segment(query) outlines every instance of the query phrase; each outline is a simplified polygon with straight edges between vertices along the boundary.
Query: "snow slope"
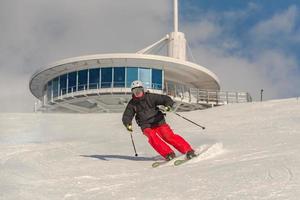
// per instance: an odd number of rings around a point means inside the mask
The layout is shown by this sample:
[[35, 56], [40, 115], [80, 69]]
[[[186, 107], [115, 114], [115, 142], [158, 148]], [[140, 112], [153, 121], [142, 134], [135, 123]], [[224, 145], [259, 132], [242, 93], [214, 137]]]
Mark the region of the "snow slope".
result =
[[184, 137], [196, 148], [200, 148], [206, 145], [214, 145], [206, 153], [192, 162], [177, 167], [167, 166], [154, 169], [150, 166], [154, 160], [160, 159], [148, 144], [146, 138], [135, 125], [133, 135], [139, 156], [135, 157], [130, 137], [121, 123], [121, 114], [113, 114], [0, 114], [0, 199], [71, 199], [173, 199], [237, 199], [300, 199], [300, 103], [296, 98], [259, 103], [234, 104], [201, 111], [195, 111], [181, 114], [207, 127], [204, 131], [194, 125], [171, 113], [167, 115], [167, 120], [175, 132], [179, 133]]

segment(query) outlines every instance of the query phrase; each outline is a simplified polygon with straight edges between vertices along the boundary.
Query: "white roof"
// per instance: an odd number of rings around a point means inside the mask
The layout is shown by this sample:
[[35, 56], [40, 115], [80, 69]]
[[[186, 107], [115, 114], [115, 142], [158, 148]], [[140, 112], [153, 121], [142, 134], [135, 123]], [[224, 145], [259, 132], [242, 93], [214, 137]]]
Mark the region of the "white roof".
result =
[[29, 85], [32, 94], [38, 98], [41, 99], [43, 95], [43, 90], [48, 81], [60, 75], [73, 71], [92, 68], [105, 67], [116, 67], [120, 66], [124, 67], [128, 66], [137, 67], [145, 67], [163, 69], [165, 73], [165, 79], [191, 85], [200, 89], [216, 90], [220, 90], [220, 84], [216, 75], [206, 68], [191, 62], [186, 61], [164, 56], [144, 54], [128, 53], [121, 54], [99, 54], [76, 57], [61, 60], [52, 64], [44, 69], [37, 72], [32, 76]]

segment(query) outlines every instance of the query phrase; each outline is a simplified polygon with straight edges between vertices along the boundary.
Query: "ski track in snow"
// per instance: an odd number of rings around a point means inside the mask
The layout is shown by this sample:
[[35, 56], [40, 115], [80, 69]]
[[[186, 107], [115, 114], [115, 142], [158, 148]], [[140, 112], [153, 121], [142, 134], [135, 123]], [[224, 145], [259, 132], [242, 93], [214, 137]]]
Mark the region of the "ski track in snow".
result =
[[213, 158], [221, 154], [226, 152], [225, 148], [224, 150], [223, 148], [223, 144], [220, 142], [210, 145], [208, 144], [202, 146], [195, 151], [197, 151], [202, 150], [200, 149], [204, 148], [208, 147], [209, 148], [202, 153], [196, 158], [189, 161], [187, 164], [192, 163], [196, 163], [201, 161], [204, 160]]
[[0, 199], [10, 200], [21, 199], [64, 199], [68, 200], [83, 199], [162, 199], [241, 200], [264, 199], [286, 200], [298, 200], [300, 195], [300, 144], [300, 103], [293, 99], [286, 99], [274, 101], [229, 105], [206, 110], [182, 113], [182, 115], [206, 127], [204, 132], [188, 122], [171, 114], [167, 115], [167, 121], [175, 131], [184, 137], [197, 150], [210, 147], [198, 157], [180, 166], [175, 167], [171, 164], [154, 169], [150, 166], [154, 161], [161, 159], [150, 147], [145, 136], [143, 136], [135, 123], [133, 136], [139, 156], [135, 157], [130, 137], [121, 123], [121, 114], [26, 114], [10, 113], [0, 114]]

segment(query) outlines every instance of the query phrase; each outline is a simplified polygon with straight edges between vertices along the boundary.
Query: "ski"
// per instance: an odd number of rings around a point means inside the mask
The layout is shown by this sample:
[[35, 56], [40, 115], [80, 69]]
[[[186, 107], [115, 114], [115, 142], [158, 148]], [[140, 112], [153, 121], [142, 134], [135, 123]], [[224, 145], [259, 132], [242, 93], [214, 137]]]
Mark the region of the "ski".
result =
[[190, 160], [191, 160], [198, 157], [200, 155], [208, 151], [209, 149], [212, 145], [208, 145], [206, 146], [205, 146], [200, 149], [196, 150], [196, 153], [195, 151], [196, 156], [190, 159], [187, 159], [185, 154], [180, 156], [178, 156], [173, 159], [169, 161], [164, 160], [162, 161], [157, 161], [152, 164], [152, 167], [155, 168], [165, 165], [170, 164], [170, 162], [174, 162], [172, 163], [174, 166], [178, 166], [187, 162]]
[[[179, 156], [178, 156], [169, 161], [165, 160], [161, 161], [157, 161], [152, 164], [152, 167], [155, 168], [165, 165], [169, 164], [172, 162], [180, 161], [178, 163], [182, 161], [185, 162], [186, 158], [186, 155], [184, 154]], [[197, 153], [196, 152], [197, 156], [201, 154], [199, 152], [199, 154]], [[173, 165], [175, 163], [170, 164]], [[202, 151], [201, 152], [202, 154]]]
[[152, 164], [152, 167], [155, 168], [160, 166], [165, 165], [172, 162], [169, 161], [173, 161], [179, 158], [181, 158], [181, 156], [177, 157], [176, 156], [174, 153], [175, 158], [174, 156], [171, 160], [167, 160], [157, 161]]
[[196, 154], [196, 156], [190, 159], [185, 158], [183, 159], [176, 160], [174, 163], [175, 166], [178, 166], [191, 160], [199, 156], [201, 154]]
[[165, 161], [157, 161], [152, 164], [153, 169], [154, 168], [157, 168], [158, 167], [166, 164], [169, 163], [169, 162], [175, 160], [173, 159], [169, 161], [163, 160]]

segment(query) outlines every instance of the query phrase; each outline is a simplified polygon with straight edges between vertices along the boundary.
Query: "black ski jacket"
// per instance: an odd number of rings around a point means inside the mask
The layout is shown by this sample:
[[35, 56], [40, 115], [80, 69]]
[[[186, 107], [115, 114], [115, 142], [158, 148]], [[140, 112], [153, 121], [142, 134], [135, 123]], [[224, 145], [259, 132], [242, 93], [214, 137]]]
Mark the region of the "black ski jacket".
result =
[[159, 125], [165, 123], [164, 114], [159, 110], [158, 105], [169, 106], [173, 106], [174, 102], [169, 96], [165, 95], [155, 94], [149, 93], [145, 93], [143, 97], [139, 98], [137, 98], [133, 97], [129, 102], [123, 114], [122, 121], [125, 126], [132, 123], [132, 120], [134, 116], [138, 125], [140, 126], [142, 130], [146, 128], [148, 128]]

